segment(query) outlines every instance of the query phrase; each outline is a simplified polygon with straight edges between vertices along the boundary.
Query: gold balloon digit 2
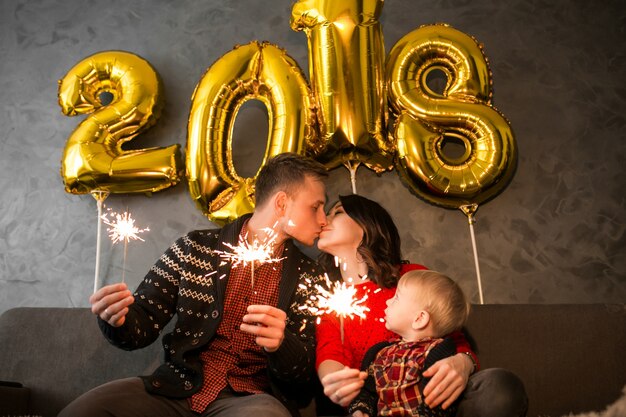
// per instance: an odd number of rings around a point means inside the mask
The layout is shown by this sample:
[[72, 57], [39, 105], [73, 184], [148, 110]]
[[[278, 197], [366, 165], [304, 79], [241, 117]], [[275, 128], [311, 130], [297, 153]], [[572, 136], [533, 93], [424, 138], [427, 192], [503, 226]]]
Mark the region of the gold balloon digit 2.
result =
[[[58, 100], [64, 114], [70, 116], [81, 114], [89, 114], [72, 133], [66, 143], [62, 159], [61, 175], [64, 181], [66, 191], [75, 194], [83, 194], [96, 192], [125, 193], [152, 192], [170, 187], [179, 182], [183, 169], [179, 144], [161, 148], [151, 148], [125, 151], [121, 146], [153, 125], [158, 118], [162, 107], [162, 85], [157, 73], [149, 63], [136, 55], [122, 51], [105, 51], [90, 56], [77, 63], [59, 82]], [[113, 96], [109, 104], [103, 105], [101, 97], [104, 92]]]

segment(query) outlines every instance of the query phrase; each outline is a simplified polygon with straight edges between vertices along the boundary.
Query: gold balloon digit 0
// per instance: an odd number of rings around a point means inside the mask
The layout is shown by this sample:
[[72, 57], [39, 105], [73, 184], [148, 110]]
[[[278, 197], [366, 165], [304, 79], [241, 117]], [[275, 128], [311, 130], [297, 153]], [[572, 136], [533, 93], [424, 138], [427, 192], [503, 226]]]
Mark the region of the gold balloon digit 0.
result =
[[281, 49], [271, 44], [254, 42], [236, 47], [217, 60], [205, 73], [194, 91], [188, 125], [187, 152], [187, 178], [191, 196], [200, 210], [213, 222], [223, 224], [253, 210], [254, 206], [254, 178], [241, 178], [234, 168], [232, 157], [232, 133], [238, 110], [248, 100], [255, 99], [264, 103], [268, 110], [269, 129], [266, 150], [261, 166], [271, 157], [284, 152], [304, 153], [304, 143], [315, 138], [316, 133], [309, 88], [302, 72], [295, 61]]
[[[481, 47], [473, 38], [446, 25], [426, 25], [404, 36], [391, 50], [387, 65], [388, 92], [392, 110], [397, 116], [392, 134], [397, 141], [398, 153], [396, 167], [401, 178], [415, 194], [429, 202], [448, 208], [457, 208], [469, 204], [480, 204], [494, 197], [504, 189], [512, 177], [515, 169], [517, 156], [515, 140], [509, 123], [491, 104], [491, 73]], [[440, 92], [432, 88], [428, 80], [438, 72], [445, 80], [445, 86]], [[453, 144], [460, 145], [461, 151], [452, 156], [445, 148]]]
[[[153, 125], [158, 118], [162, 107], [162, 85], [157, 73], [147, 61], [131, 53], [120, 51], [105, 51], [89, 56], [75, 65], [59, 82], [58, 100], [64, 115], [90, 114], [72, 133], [66, 144], [62, 159], [61, 175], [67, 192], [78, 194], [92, 193], [98, 191], [108, 193], [130, 193], [158, 191], [172, 186], [179, 182], [182, 169], [182, 161], [179, 144], [163, 148], [153, 148], [123, 151], [122, 145]], [[112, 101], [104, 106], [101, 100], [103, 93], [112, 94]]]
[[393, 168], [392, 158], [396, 148], [386, 135], [387, 109], [384, 80], [384, 63], [385, 55], [382, 29], [378, 20], [382, 11], [383, 0], [300, 0], [293, 5], [291, 20], [291, 28], [296, 31], [304, 31], [308, 39], [309, 69], [320, 131], [319, 141], [308, 143], [308, 153], [331, 169], [344, 164], [349, 168], [362, 162], [372, 170], [380, 172]]

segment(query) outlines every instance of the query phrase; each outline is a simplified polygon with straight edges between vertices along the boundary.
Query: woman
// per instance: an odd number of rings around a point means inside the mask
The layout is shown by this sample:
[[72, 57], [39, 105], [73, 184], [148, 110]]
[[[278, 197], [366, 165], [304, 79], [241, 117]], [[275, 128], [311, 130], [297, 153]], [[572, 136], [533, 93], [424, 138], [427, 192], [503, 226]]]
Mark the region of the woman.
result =
[[[316, 364], [318, 373], [326, 398], [317, 398], [318, 415], [345, 415], [344, 408], [355, 398], [363, 384], [366, 374], [358, 370], [367, 349], [377, 343], [391, 338], [393, 334], [386, 329], [383, 318], [387, 300], [394, 295], [396, 285], [401, 275], [411, 269], [427, 269], [421, 265], [402, 264], [399, 234], [395, 225], [387, 211], [377, 203], [359, 195], [339, 196], [339, 201], [333, 205], [327, 216], [327, 225], [323, 227], [317, 246], [323, 252], [318, 261], [325, 268], [332, 280], [344, 282], [355, 287], [357, 301], [367, 296], [363, 304], [369, 308], [365, 318], [356, 317], [339, 320], [333, 315], [324, 315], [317, 327], [317, 341]], [[452, 335], [457, 345], [457, 355], [437, 362], [424, 375], [432, 378], [424, 392], [426, 402], [431, 408], [441, 404], [445, 409], [458, 398], [466, 387], [470, 376], [477, 368], [477, 360], [463, 334], [458, 332]], [[466, 415], [479, 415], [472, 412]]]

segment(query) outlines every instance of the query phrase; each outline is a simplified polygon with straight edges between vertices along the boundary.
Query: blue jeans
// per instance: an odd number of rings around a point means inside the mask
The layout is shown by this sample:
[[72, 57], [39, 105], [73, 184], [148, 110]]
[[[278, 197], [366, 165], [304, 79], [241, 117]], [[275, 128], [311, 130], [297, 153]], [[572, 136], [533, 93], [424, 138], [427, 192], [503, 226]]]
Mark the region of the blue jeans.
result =
[[456, 417], [526, 417], [528, 406], [528, 400], [523, 383], [516, 375], [509, 371], [499, 368], [490, 368], [478, 372], [470, 377], [468, 384], [458, 405]]
[[239, 396], [221, 394], [201, 415], [191, 411], [187, 399], [172, 399], [157, 395], [152, 395], [145, 390], [144, 385], [140, 378], [128, 378], [110, 382], [95, 388], [82, 395], [62, 410], [58, 417], [205, 417], [248, 417], [252, 416], [275, 417], [291, 417], [289, 411], [275, 398], [268, 394], [262, 394]]

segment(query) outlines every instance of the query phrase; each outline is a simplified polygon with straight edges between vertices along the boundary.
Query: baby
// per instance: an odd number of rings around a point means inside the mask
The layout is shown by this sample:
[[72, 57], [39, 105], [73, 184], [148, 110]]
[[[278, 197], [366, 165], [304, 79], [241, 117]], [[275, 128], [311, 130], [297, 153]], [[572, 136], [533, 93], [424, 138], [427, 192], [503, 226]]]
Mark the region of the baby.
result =
[[400, 278], [394, 298], [388, 299], [385, 313], [386, 327], [401, 338], [378, 344], [370, 348], [364, 359], [362, 369], [368, 370], [368, 376], [359, 394], [349, 406], [349, 412], [354, 417], [397, 416], [454, 416], [456, 411], [454, 406], [444, 410], [439, 407], [432, 409], [423, 401], [422, 391], [427, 381], [421, 373], [438, 360], [456, 354], [456, 348], [452, 339], [443, 339], [444, 336], [461, 329], [468, 317], [470, 306], [460, 288], [453, 280], [438, 272], [426, 270], [416, 270], [407, 273]]

